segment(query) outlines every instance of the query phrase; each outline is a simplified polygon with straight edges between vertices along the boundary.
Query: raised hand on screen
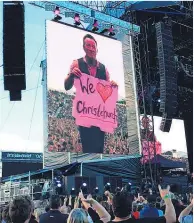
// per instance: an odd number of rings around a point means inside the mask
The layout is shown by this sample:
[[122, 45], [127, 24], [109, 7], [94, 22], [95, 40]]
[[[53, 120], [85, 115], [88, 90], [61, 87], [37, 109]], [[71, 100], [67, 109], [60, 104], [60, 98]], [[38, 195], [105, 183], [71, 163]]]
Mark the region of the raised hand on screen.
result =
[[80, 78], [82, 74], [79, 68], [75, 67], [73, 67], [70, 72], [70, 75], [73, 75], [75, 77]]
[[111, 86], [116, 87], [118, 87], [118, 84], [114, 81], [112, 81], [114, 80], [110, 81]]

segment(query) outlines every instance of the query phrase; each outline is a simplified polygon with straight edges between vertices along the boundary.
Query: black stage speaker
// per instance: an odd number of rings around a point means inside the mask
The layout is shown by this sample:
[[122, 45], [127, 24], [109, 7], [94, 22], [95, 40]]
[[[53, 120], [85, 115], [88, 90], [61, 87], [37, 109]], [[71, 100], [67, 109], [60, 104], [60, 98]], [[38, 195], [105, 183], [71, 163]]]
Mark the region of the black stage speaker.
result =
[[164, 132], [169, 132], [171, 127], [172, 121], [172, 117], [168, 117], [168, 114], [167, 113], [163, 113], [162, 120], [160, 124], [160, 130]]
[[156, 29], [157, 46], [158, 54], [159, 69], [160, 79], [160, 110], [163, 114], [163, 118], [160, 130], [169, 132], [171, 126], [172, 120], [170, 121], [175, 114], [176, 114], [177, 108], [177, 75], [175, 67], [175, 58], [173, 41], [171, 20], [170, 18], [166, 18], [164, 22], [159, 22], [155, 25]]
[[193, 112], [185, 114], [184, 120], [185, 132], [187, 147], [188, 157], [190, 173], [193, 173]]
[[4, 80], [4, 89], [10, 91], [10, 100], [21, 100], [21, 90], [26, 90], [25, 62], [25, 40], [24, 17], [24, 6], [23, 2], [8, 2], [4, 1], [3, 4], [3, 58]]
[[115, 193], [117, 187], [123, 188], [122, 187], [122, 178], [120, 177], [104, 177], [104, 185], [107, 185], [105, 184], [110, 183], [110, 187], [111, 191], [109, 192]]
[[99, 190], [98, 194], [99, 194], [103, 195], [104, 191], [104, 186], [108, 183], [110, 183], [111, 192], [113, 192], [114, 193], [117, 187], [123, 188], [122, 187], [122, 178], [120, 177], [106, 177], [102, 176], [90, 177], [82, 177], [76, 176], [78, 177], [72, 176], [66, 176], [65, 179], [65, 187], [68, 194], [72, 193], [71, 192], [71, 189], [74, 188], [76, 193], [77, 194], [78, 194], [80, 189], [84, 182], [85, 183], [87, 184], [87, 194], [92, 193], [90, 194], [94, 194], [95, 189], [97, 186]]
[[75, 188], [75, 190], [76, 196], [79, 192], [81, 187], [82, 187], [83, 183], [87, 184], [86, 185], [87, 192], [82, 191], [84, 192], [83, 193], [87, 194], [91, 193], [91, 194], [93, 193], [96, 186], [97, 186], [96, 181], [96, 177], [85, 177], [75, 176], [77, 177], [73, 176], [68, 176], [66, 177], [65, 178], [65, 187], [68, 194], [72, 193], [71, 192], [71, 189], [74, 188]]

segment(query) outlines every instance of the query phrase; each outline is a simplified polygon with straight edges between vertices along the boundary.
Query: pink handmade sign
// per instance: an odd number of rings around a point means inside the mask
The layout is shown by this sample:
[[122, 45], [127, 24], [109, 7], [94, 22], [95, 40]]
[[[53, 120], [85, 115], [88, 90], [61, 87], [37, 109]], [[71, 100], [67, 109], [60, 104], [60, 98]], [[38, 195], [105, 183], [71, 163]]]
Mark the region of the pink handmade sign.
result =
[[116, 103], [118, 99], [118, 87], [112, 87], [109, 82], [95, 78], [86, 74], [82, 74], [81, 78], [74, 80], [74, 85], [76, 89], [76, 94], [75, 98], [73, 102], [73, 109], [72, 113], [73, 117], [75, 117], [77, 125], [87, 127], [95, 126], [100, 128], [102, 131], [106, 132], [113, 133], [115, 128], [117, 127], [117, 120]]

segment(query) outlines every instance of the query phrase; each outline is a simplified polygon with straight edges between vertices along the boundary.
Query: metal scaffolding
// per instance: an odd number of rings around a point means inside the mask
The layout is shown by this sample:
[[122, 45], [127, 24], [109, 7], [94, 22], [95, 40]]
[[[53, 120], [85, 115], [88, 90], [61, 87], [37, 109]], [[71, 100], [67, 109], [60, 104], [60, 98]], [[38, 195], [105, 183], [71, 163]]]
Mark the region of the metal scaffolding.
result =
[[[151, 166], [151, 159], [156, 156], [155, 140], [154, 129], [154, 121], [153, 116], [152, 101], [150, 97], [150, 113], [152, 114], [148, 116], [146, 112], [145, 101], [145, 90], [148, 89], [148, 95], [150, 91], [149, 70], [149, 64], [147, 52], [147, 41], [146, 43], [147, 36], [137, 33], [133, 32], [132, 35], [133, 44], [134, 62], [136, 74], [136, 80], [138, 97], [139, 107], [140, 129], [141, 133], [142, 153], [142, 159], [144, 171], [144, 176], [145, 178], [150, 177], [153, 185], [157, 182], [156, 175], [157, 170], [155, 164], [154, 172]], [[130, 21], [132, 21], [132, 24], [136, 24], [136, 18], [135, 11], [133, 11], [128, 13], [130, 17]], [[140, 52], [140, 43], [139, 45], [140, 38], [144, 39], [143, 43], [144, 42], [143, 46], [144, 48], [143, 53], [143, 57]], [[141, 66], [142, 62], [140, 61], [144, 61], [146, 69], [146, 71], [143, 75]], [[149, 166], [149, 168], [147, 168], [147, 163]], [[143, 81], [143, 79], [145, 80], [147, 81]], [[144, 79], [143, 77], [144, 74]]]
[[[81, 21], [88, 23], [92, 23], [96, 18], [99, 22], [100, 20], [101, 27], [113, 25], [115, 28], [119, 29], [120, 32], [124, 33], [128, 33], [128, 31], [132, 29], [132, 24], [123, 20], [122, 20], [115, 16], [109, 15], [108, 14], [106, 10], [108, 9], [104, 2], [100, 1], [95, 1], [89, 2], [91, 1], [85, 2], [87, 1], [81, 2], [75, 2], [55, 1], [49, 1], [51, 2], [45, 1], [30, 1], [29, 4], [42, 8], [43, 8], [47, 11], [54, 11], [54, 10], [56, 6], [60, 7], [60, 14], [65, 15], [65, 17], [74, 17], [75, 12], [76, 13], [80, 13]], [[140, 30], [138, 26], [134, 25], [133, 27], [136, 31]], [[116, 8], [115, 6], [115, 10], [120, 10]], [[108, 2], [105, 3], [108, 4]]]

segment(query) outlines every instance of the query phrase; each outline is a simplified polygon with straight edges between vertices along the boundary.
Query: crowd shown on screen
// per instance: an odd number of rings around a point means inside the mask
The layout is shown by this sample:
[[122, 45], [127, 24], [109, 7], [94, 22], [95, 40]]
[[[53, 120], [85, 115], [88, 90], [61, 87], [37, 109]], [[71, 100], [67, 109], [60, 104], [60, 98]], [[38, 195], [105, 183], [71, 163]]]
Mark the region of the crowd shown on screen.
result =
[[[48, 90], [48, 120], [49, 126], [48, 147], [49, 151], [68, 152], [73, 152], [77, 153], [82, 151], [81, 144], [79, 137], [79, 133], [76, 125], [75, 124], [75, 120], [72, 116], [72, 101], [74, 96], [66, 94], [67, 93], [52, 90]], [[121, 154], [125, 155], [130, 154], [130, 150], [128, 145], [127, 117], [126, 106], [123, 104], [117, 104], [118, 126], [114, 134], [106, 134], [105, 139], [104, 153], [109, 154]]]
[[90, 195], [92, 194], [84, 195], [81, 190], [78, 196], [69, 196], [50, 195], [49, 200], [40, 201], [33, 201], [27, 196], [16, 197], [8, 204], [0, 208], [1, 213], [0, 214], [2, 223], [38, 223], [36, 222], [45, 223], [112, 223], [116, 222], [125, 223], [166, 223], [173, 223], [177, 222], [184, 223], [189, 223], [193, 222], [192, 217], [193, 202], [191, 193], [186, 199], [181, 200], [178, 196], [170, 192], [170, 186], [163, 190], [159, 185], [159, 191], [155, 193], [150, 192], [149, 194], [143, 195], [130, 193], [124, 190], [118, 191], [114, 194], [110, 193], [109, 191], [105, 191], [104, 196]]

